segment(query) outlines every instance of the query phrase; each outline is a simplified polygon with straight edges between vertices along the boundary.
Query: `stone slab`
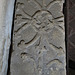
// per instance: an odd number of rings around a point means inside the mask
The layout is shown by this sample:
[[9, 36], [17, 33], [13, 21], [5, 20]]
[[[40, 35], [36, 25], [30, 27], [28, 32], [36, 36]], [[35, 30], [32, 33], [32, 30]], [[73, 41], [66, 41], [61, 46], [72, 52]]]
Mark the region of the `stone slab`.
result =
[[64, 0], [18, 0], [16, 1], [15, 10], [14, 24], [13, 37], [13, 48], [11, 58], [10, 71], [10, 75], [66, 75], [66, 58], [65, 41], [65, 35], [64, 20], [64, 16], [62, 12], [63, 10], [63, 4]]

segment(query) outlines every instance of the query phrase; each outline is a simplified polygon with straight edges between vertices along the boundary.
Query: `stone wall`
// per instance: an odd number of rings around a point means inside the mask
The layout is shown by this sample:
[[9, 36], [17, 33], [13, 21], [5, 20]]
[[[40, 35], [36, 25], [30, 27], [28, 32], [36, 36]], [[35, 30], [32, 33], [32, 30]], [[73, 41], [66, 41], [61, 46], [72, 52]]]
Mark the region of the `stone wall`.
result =
[[63, 12], [63, 6], [64, 0], [17, 0], [16, 2], [15, 11], [14, 24], [14, 28], [13, 33], [14, 31], [13, 38], [13, 48], [11, 58], [10, 71], [10, 75], [66, 75], [66, 58], [65, 41], [65, 35], [64, 20], [64, 16], [62, 12]]

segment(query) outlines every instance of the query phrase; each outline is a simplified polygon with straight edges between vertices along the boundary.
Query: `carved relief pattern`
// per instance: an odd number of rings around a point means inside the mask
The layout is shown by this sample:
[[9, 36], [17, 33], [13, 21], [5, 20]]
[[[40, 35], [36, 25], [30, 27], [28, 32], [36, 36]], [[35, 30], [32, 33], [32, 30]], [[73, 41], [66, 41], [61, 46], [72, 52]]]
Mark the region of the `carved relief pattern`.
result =
[[[13, 50], [11, 60], [11, 71], [10, 69], [11, 75], [43, 75], [65, 75], [65, 50], [64, 46], [65, 47], [63, 43], [64, 43], [64, 35], [65, 37], [64, 30], [64, 17], [62, 13], [62, 7], [63, 1], [61, 0], [17, 0], [15, 10], [14, 30], [13, 41]], [[20, 69], [15, 69], [18, 68]]]

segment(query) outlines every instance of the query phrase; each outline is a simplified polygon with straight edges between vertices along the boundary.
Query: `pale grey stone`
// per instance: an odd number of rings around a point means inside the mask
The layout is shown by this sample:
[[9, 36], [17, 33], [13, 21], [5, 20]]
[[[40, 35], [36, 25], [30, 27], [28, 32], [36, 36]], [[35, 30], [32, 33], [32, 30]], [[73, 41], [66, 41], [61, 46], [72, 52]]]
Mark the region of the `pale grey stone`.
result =
[[43, 7], [44, 6], [48, 6], [49, 3], [53, 1], [54, 0], [36, 0], [39, 4], [40, 5]]
[[24, 52], [20, 54], [20, 52], [14, 53], [15, 55], [16, 56], [12, 55], [12, 57], [13, 57], [11, 62], [14, 62], [10, 65], [12, 65], [11, 68], [13, 68], [11, 73], [9, 74], [14, 75], [26, 75], [24, 74], [29, 75], [36, 75], [34, 74], [38, 75], [38, 73], [36, 67], [35, 61], [26, 54]]
[[15, 8], [16, 8], [15, 13], [14, 27], [13, 34], [13, 50], [11, 58], [10, 70], [10, 74], [13, 75], [66, 75], [66, 67], [65, 69], [66, 64], [66, 60], [65, 45], [64, 47], [65, 43], [64, 26], [64, 17], [62, 12], [63, 4], [63, 0], [45, 0], [17, 0]]
[[48, 9], [52, 14], [54, 18], [55, 18], [63, 16], [63, 12], [62, 14], [61, 9], [60, 3], [57, 2], [50, 7]]
[[[63, 38], [63, 34], [59, 29], [55, 28], [54, 27], [52, 31], [48, 33], [48, 39], [49, 43], [59, 48], [62, 47], [62, 44], [64, 40]], [[62, 35], [61, 36], [61, 34], [62, 34]], [[61, 41], [61, 39], [62, 39], [62, 40]]]
[[17, 3], [17, 7], [23, 11], [24, 12], [31, 16], [38, 10], [40, 10], [39, 6], [38, 8], [36, 4], [36, 3], [31, 0], [20, 0], [22, 1], [18, 0]]
[[13, 17], [13, 15], [14, 9], [13, 11], [14, 7], [14, 4], [15, 0], [0, 0], [0, 75], [6, 75], [7, 74], [8, 64], [8, 60], [9, 56], [8, 58], [9, 54], [9, 50], [11, 42], [10, 43], [11, 39], [11, 33], [12, 23], [13, 19], [12, 21]]
[[48, 6], [49, 4], [50, 3], [54, 0], [45, 0], [45, 5]]

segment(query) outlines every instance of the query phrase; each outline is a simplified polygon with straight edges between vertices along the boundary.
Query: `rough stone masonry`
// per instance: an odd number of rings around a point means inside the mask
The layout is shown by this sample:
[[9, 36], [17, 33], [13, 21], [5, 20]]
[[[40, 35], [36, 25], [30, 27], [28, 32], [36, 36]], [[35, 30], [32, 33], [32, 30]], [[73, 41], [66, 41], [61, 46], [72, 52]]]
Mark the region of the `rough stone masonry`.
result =
[[65, 41], [65, 32], [64, 23], [63, 6], [64, 0], [18, 0], [16, 1], [15, 10], [14, 24], [13, 37], [13, 48], [11, 58], [10, 71], [10, 75], [66, 75], [66, 58]]

